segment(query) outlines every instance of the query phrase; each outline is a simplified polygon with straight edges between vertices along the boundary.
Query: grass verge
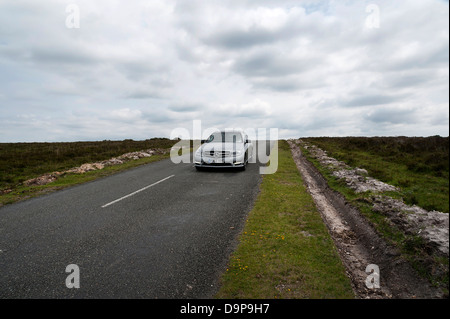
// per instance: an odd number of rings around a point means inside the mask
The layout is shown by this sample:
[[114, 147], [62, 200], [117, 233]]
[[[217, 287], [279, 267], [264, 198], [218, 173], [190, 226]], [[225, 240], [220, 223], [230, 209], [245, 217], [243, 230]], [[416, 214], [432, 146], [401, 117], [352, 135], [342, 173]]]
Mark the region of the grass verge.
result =
[[[449, 259], [432, 254], [422, 238], [414, 234], [408, 234], [397, 227], [383, 215], [373, 210], [372, 205], [369, 198], [376, 194], [369, 192], [356, 194], [344, 181], [333, 176], [331, 170], [323, 166], [315, 159], [311, 156], [309, 150], [300, 145], [303, 154], [317, 169], [326, 179], [330, 188], [342, 194], [351, 205], [358, 208], [361, 213], [372, 223], [378, 233], [392, 245], [396, 247], [400, 250], [402, 257], [409, 261], [415, 270], [423, 277], [428, 279], [434, 286], [439, 287], [448, 295], [449, 275]], [[399, 168], [396, 163], [390, 163], [386, 160], [382, 160], [379, 156], [366, 153], [363, 160], [355, 153], [350, 153], [345, 156], [353, 156], [351, 161], [343, 159], [343, 156], [336, 156], [337, 158], [351, 166], [356, 166], [368, 169], [370, 174], [372, 165], [376, 165], [383, 170], [382, 174], [396, 176], [403, 176], [403, 178], [411, 178], [416, 186], [415, 189], [427, 188], [419, 186], [423, 179], [412, 177], [413, 173], [409, 173], [404, 170]], [[404, 189], [397, 192], [385, 192], [384, 195], [399, 199], [404, 199]], [[316, 142], [321, 139], [308, 138], [303, 140], [316, 145], [321, 148], [327, 150], [327, 144]], [[330, 156], [343, 152], [338, 150], [338, 146], [334, 145], [333, 151]], [[393, 173], [397, 167], [399, 172]], [[333, 138], [337, 142], [340, 138]], [[434, 203], [439, 196], [435, 196]], [[346, 137], [341, 140], [346, 142]], [[328, 138], [324, 138], [328, 143]], [[375, 158], [370, 159], [371, 155]]]
[[231, 257], [227, 269], [221, 278], [221, 288], [217, 294], [216, 298], [260, 298], [264, 299], [313, 298], [354, 298], [351, 284], [331, 238], [311, 197], [304, 185], [302, 179], [292, 158], [289, 146], [286, 141], [279, 141], [278, 171], [274, 174], [265, 175], [253, 209], [249, 214], [245, 227], [239, 239], [239, 245]]
[[96, 162], [109, 159], [130, 152], [151, 149], [170, 149], [177, 141], [164, 138], [153, 138], [141, 141], [128, 140], [118, 141], [75, 142], [35, 143], [0, 143], [0, 191], [13, 188], [27, 180], [43, 174], [58, 171], [63, 171], [87, 163]]
[[428, 210], [437, 210], [445, 213], [449, 213], [449, 137], [434, 136], [425, 138], [413, 137], [345, 137], [339, 138], [335, 137], [305, 138], [304, 141], [310, 142], [327, 151], [329, 155], [354, 167], [366, 168], [371, 176], [392, 185], [399, 187], [401, 191], [400, 195], [407, 204], [419, 206]]

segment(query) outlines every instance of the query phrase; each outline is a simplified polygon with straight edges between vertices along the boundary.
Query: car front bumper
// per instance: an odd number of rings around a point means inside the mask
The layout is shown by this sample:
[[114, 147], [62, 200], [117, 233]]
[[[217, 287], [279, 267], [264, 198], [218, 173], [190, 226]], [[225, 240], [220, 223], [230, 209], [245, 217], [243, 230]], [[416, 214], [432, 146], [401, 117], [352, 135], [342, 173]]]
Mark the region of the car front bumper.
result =
[[194, 165], [197, 167], [217, 167], [221, 168], [232, 167], [241, 167], [245, 166], [244, 156], [226, 157], [220, 158], [201, 156], [196, 156], [194, 159]]

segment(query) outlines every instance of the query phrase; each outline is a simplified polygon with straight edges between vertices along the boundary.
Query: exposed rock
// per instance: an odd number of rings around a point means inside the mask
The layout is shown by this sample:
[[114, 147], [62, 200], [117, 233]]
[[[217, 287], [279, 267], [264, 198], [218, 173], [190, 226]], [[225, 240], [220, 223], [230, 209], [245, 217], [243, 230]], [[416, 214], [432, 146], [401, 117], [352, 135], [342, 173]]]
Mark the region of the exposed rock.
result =
[[102, 163], [94, 163], [91, 165], [97, 169], [103, 169], [105, 165]]
[[167, 150], [161, 149], [150, 149], [148, 150], [126, 153], [118, 157], [120, 159], [131, 159], [136, 160], [141, 158], [150, 157], [155, 154], [163, 154], [167, 153]]
[[411, 235], [417, 235], [423, 238], [433, 251], [449, 257], [449, 214], [436, 211], [428, 211], [417, 206], [409, 206], [402, 201], [382, 194], [381, 193], [388, 191], [398, 191], [399, 189], [393, 186], [368, 176], [367, 170], [360, 168], [352, 168], [346, 164], [328, 156], [326, 152], [314, 145], [308, 144], [301, 140], [296, 140], [295, 143], [302, 145], [319, 163], [332, 171], [332, 175], [344, 180], [349, 188], [353, 189], [357, 193], [361, 193], [369, 191], [380, 194], [363, 199], [369, 204], [373, 206], [374, 211], [378, 212], [386, 216], [391, 223], [395, 225], [406, 234]]
[[406, 233], [413, 235], [417, 235], [425, 239], [432, 247], [436, 249], [441, 253], [447, 256], [449, 255], [449, 214], [436, 211], [428, 211], [415, 205], [414, 206], [410, 206], [399, 200], [386, 196], [378, 196], [373, 197], [373, 209], [387, 216], [389, 220]]
[[367, 170], [360, 168], [352, 168], [347, 164], [336, 159], [328, 156], [326, 151], [323, 150], [314, 145], [308, 145], [302, 141], [297, 141], [305, 147], [306, 146], [312, 157], [319, 161], [321, 165], [322, 165], [333, 171], [332, 175], [340, 179], [344, 179], [347, 185], [357, 193], [367, 192], [368, 191], [379, 192], [394, 191], [399, 190], [395, 187], [368, 176]]
[[350, 166], [327, 155], [327, 152], [321, 149], [314, 145], [308, 145], [304, 144], [304, 146], [308, 146], [308, 148], [307, 148], [312, 156], [316, 159], [323, 165], [331, 169], [350, 169]]
[[79, 167], [75, 167], [64, 172], [67, 173], [73, 173], [82, 174], [91, 171], [100, 170], [98, 169], [103, 169], [105, 165], [102, 163], [85, 163]]
[[97, 169], [96, 168], [93, 164], [87, 163], [86, 164], [82, 164], [79, 168], [80, 171], [83, 172], [93, 171]]
[[397, 191], [398, 189], [393, 186], [380, 181], [371, 177], [366, 177], [367, 171], [363, 169], [351, 169], [349, 170], [345, 170], [333, 171], [332, 175], [345, 180], [348, 186], [352, 189], [357, 193], [360, 193], [370, 191], [376, 192]]
[[165, 154], [171, 151], [168, 149], [157, 148], [152, 150], [151, 150], [153, 155], [160, 154]]
[[365, 169], [359, 168], [355, 168], [355, 172], [359, 175], [367, 176], [368, 175], [368, 171]]
[[24, 182], [24, 183], [26, 186], [39, 185], [45, 185], [54, 181], [57, 179], [58, 175], [50, 174], [46, 174], [36, 178], [30, 179]]
[[2, 189], [4, 190], [0, 190], [0, 195], [7, 194], [13, 191], [11, 190], [13, 189]]
[[150, 157], [153, 155], [145, 152], [143, 152], [141, 153], [142, 157]]
[[[317, 207], [324, 221], [335, 244], [340, 257], [346, 269], [346, 273], [352, 281], [352, 286], [357, 297], [374, 299], [385, 298], [399, 298], [403, 299], [410, 298], [441, 298], [445, 296], [441, 289], [431, 285], [428, 280], [417, 275], [413, 268], [402, 258], [400, 252], [397, 248], [386, 243], [385, 239], [374, 229], [369, 221], [355, 208], [351, 205], [347, 205], [347, 201], [342, 195], [328, 187], [324, 178], [312, 163], [308, 162], [297, 145], [291, 141], [289, 141], [294, 161], [302, 176], [303, 180]], [[374, 263], [379, 266], [381, 273], [381, 285], [376, 289], [368, 288], [367, 282], [369, 266]], [[373, 199], [369, 198], [367, 203], [371, 203]]]
[[111, 159], [103, 161], [101, 163], [106, 166], [115, 165], [119, 165], [124, 163], [125, 162], [121, 160], [116, 158], [111, 158]]
[[[99, 162], [82, 164], [81, 166], [72, 168], [68, 170], [61, 172], [55, 172], [47, 174], [25, 181], [24, 184], [28, 186], [35, 185], [45, 185], [54, 181], [61, 175], [68, 173], [83, 174], [90, 171], [101, 170], [106, 166], [119, 165], [124, 163], [129, 160], [136, 160], [142, 158], [147, 158], [152, 156], [156, 154], [164, 154], [169, 151], [165, 149], [156, 148], [158, 149], [150, 149], [141, 151], [126, 153], [116, 157], [106, 160]], [[2, 193], [6, 193], [3, 190]]]

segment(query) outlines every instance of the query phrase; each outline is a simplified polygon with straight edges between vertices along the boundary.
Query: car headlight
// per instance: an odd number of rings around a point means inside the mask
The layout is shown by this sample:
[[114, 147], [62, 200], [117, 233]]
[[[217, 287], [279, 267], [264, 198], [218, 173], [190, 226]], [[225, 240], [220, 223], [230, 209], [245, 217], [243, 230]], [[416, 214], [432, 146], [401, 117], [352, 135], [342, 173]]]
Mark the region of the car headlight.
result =
[[198, 148], [195, 153], [195, 155], [200, 156], [201, 154], [201, 148]]
[[241, 155], [241, 153], [243, 152], [239, 151], [236, 151], [232, 153], [234, 154], [232, 155], [237, 156]]

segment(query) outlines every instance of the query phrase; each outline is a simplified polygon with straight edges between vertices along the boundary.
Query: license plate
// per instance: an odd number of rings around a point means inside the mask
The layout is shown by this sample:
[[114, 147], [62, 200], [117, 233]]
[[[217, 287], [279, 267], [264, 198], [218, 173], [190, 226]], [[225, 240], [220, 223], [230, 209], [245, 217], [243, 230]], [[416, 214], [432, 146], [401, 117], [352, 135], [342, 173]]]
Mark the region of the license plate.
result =
[[218, 164], [223, 163], [223, 160], [221, 159], [216, 159], [214, 162]]

